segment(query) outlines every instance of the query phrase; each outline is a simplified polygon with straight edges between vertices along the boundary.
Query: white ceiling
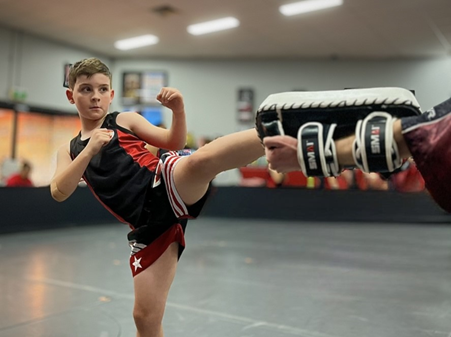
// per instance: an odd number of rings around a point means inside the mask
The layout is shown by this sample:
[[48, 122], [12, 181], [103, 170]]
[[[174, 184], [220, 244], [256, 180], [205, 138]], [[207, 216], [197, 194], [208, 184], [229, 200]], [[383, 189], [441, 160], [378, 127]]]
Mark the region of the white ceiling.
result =
[[[343, 6], [297, 16], [285, 17], [277, 10], [280, 5], [293, 2], [288, 0], [77, 0], [0, 0], [0, 25], [23, 31], [41, 37], [112, 57], [189, 58], [261, 58], [288, 59], [311, 58], [350, 58], [369, 59], [433, 57], [451, 55], [451, 0], [344, 0]], [[202, 36], [193, 36], [186, 32], [187, 25], [220, 18], [234, 15], [241, 23], [238, 28]], [[160, 38], [160, 42], [156, 45], [129, 51], [117, 51], [113, 45], [116, 40], [151, 33]], [[167, 4], [177, 10], [176, 14], [162, 15], [153, 12], [153, 8]]]

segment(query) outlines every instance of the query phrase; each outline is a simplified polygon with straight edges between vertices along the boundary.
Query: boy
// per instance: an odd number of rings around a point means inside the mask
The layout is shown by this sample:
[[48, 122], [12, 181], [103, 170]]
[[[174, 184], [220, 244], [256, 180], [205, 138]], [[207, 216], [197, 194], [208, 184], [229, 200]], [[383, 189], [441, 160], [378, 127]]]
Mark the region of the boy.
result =
[[[90, 58], [74, 63], [69, 75], [69, 87], [66, 92], [69, 102], [77, 107], [82, 126], [79, 135], [58, 150], [56, 171], [50, 185], [52, 197], [59, 202], [66, 200], [77, 188], [79, 181], [83, 178], [98, 200], [121, 221], [129, 225], [131, 229], [128, 237], [131, 248], [130, 265], [134, 279], [135, 301], [133, 314], [139, 337], [163, 337], [162, 320], [168, 293], [176, 271], [177, 262], [184, 248], [184, 231], [187, 219], [197, 217], [205, 201], [211, 180], [220, 172], [245, 165], [264, 155], [264, 149], [254, 129], [219, 138], [188, 156], [179, 155], [175, 150], [183, 149], [187, 135], [183, 97], [179, 91], [173, 88], [163, 88], [157, 97], [162, 105], [172, 110], [173, 116], [170, 128], [166, 129], [155, 127], [137, 113], [109, 113], [108, 109], [114, 97], [114, 91], [111, 87], [112, 77], [108, 67], [98, 59]], [[159, 156], [155, 156], [145, 148], [147, 143], [169, 151]]]

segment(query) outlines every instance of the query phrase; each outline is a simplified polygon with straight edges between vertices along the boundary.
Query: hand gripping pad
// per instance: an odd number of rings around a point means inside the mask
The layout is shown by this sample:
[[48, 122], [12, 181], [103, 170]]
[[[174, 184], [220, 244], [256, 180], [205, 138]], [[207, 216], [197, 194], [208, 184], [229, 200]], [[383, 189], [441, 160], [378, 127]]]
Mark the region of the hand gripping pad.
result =
[[323, 177], [338, 176], [340, 172], [335, 145], [332, 137], [336, 126], [335, 124], [327, 125], [315, 122], [309, 122], [300, 127], [297, 135], [298, 141], [298, 161], [305, 176], [319, 176]]
[[402, 88], [391, 87], [387, 88], [375, 88], [309, 92], [286, 92], [269, 95], [258, 109], [256, 117], [256, 128], [261, 139], [274, 134], [267, 132], [266, 126], [279, 121], [285, 134], [296, 138], [300, 127], [309, 122], [317, 122], [328, 125], [337, 124], [334, 134], [334, 139], [339, 139], [355, 133], [356, 123], [375, 111], [386, 112], [397, 118], [419, 115], [421, 114], [420, 106], [415, 97], [409, 90]]

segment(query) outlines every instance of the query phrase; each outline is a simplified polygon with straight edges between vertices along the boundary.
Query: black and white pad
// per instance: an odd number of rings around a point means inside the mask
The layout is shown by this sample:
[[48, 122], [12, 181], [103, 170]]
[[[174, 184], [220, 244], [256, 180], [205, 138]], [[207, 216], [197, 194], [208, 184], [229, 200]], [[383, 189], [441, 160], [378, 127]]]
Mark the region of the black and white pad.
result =
[[337, 124], [326, 125], [316, 122], [310, 122], [301, 126], [299, 129], [297, 139], [298, 137], [298, 161], [305, 176], [325, 176], [323, 177], [338, 176], [340, 173], [340, 169], [338, 163], [333, 134]]
[[352, 150], [354, 159], [358, 168], [367, 173], [374, 172], [392, 172], [403, 164], [399, 154], [397, 145], [393, 137], [393, 125], [396, 119], [386, 112], [373, 112], [362, 120], [358, 121], [356, 128], [355, 139]]
[[256, 121], [256, 128], [261, 139], [275, 134], [281, 125], [284, 134], [296, 137], [301, 126], [309, 122], [316, 122], [329, 125], [337, 124], [334, 134], [334, 139], [339, 139], [355, 133], [356, 123], [375, 111], [382, 111], [398, 118], [417, 115], [421, 114], [420, 106], [412, 92], [403, 88], [376, 88], [305, 92], [286, 92], [269, 95], [257, 110]]

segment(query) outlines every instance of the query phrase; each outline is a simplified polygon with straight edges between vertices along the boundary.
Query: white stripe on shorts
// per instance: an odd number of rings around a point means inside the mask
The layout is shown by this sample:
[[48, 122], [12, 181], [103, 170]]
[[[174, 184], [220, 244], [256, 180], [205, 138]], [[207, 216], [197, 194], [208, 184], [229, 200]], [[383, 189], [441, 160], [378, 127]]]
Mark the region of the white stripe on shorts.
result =
[[178, 193], [175, 184], [173, 174], [175, 167], [179, 160], [184, 158], [173, 152], [170, 152], [171, 154], [167, 156], [165, 160], [162, 164], [162, 173], [170, 203], [175, 215], [179, 218], [184, 217], [189, 215], [188, 210], [185, 204]]

